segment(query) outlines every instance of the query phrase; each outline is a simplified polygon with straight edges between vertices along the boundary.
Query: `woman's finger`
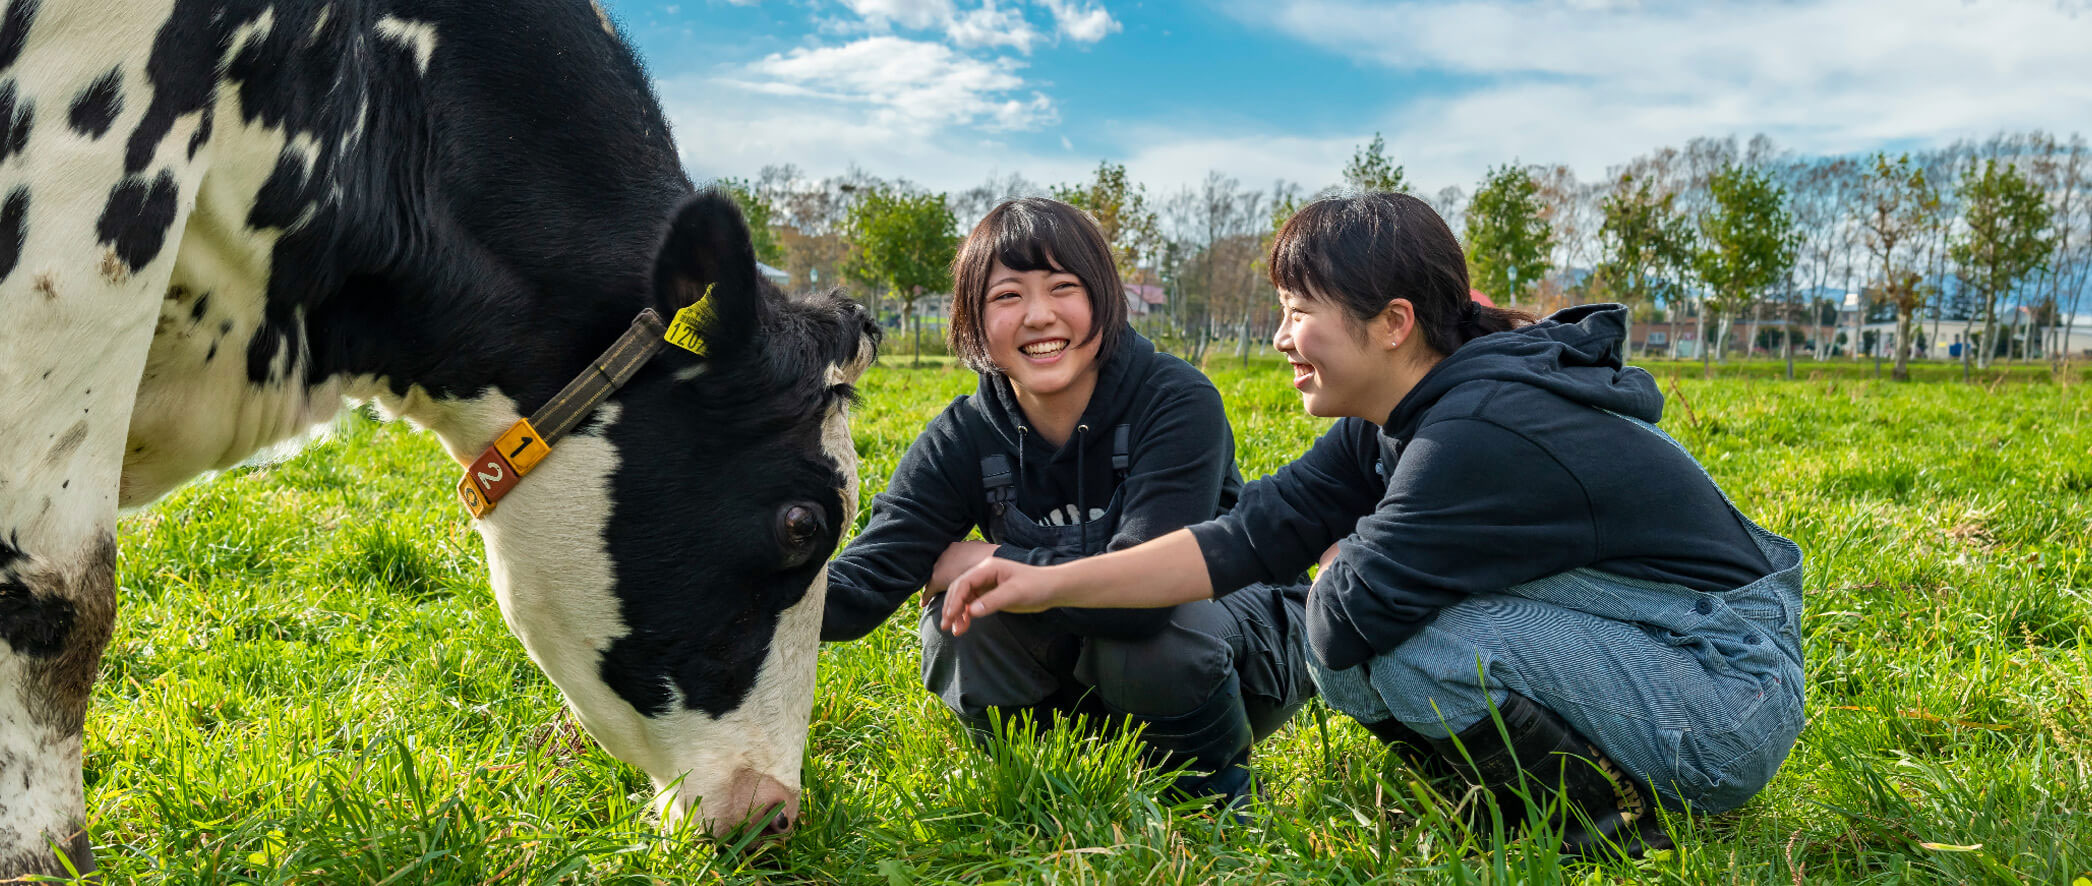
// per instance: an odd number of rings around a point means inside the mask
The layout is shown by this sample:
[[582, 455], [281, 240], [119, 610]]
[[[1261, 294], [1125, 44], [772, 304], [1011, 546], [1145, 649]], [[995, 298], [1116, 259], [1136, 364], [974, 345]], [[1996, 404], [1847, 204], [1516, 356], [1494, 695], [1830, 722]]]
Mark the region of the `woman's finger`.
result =
[[966, 607], [984, 588], [993, 588], [996, 582], [996, 560], [989, 559], [962, 573], [946, 591], [940, 626], [955, 634], [961, 634], [969, 626], [970, 618]]

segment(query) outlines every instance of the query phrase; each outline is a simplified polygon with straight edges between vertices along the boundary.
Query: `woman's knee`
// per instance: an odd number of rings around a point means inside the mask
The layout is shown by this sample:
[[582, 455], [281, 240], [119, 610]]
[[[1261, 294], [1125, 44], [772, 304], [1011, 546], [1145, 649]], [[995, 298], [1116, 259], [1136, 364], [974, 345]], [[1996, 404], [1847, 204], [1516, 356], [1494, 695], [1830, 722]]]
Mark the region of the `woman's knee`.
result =
[[1124, 713], [1153, 716], [1177, 716], [1196, 708], [1208, 700], [1234, 670], [1230, 646], [1221, 638], [1174, 623], [1154, 636], [1133, 641], [1093, 638], [1086, 644], [1077, 674], [1092, 686], [1105, 703]]
[[[1067, 671], [1067, 662], [1055, 659], [1073, 659], [1073, 638], [1057, 644], [1049, 637], [1036, 636], [1015, 618], [1000, 614], [977, 620], [966, 634], [954, 636], [929, 625], [922, 630], [923, 654], [921, 677], [926, 689], [963, 714], [977, 714], [989, 707], [1035, 705], [1055, 694], [1063, 680], [1055, 674]], [[1068, 650], [1056, 649], [1057, 645], [1068, 645]]]

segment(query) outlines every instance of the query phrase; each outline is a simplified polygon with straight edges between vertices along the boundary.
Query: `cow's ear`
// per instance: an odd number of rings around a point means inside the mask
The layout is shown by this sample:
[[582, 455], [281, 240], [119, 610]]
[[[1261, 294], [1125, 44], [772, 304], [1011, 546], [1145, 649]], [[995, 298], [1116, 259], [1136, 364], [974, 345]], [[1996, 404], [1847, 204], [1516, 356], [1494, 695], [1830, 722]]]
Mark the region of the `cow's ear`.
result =
[[[722, 191], [708, 189], [685, 200], [676, 210], [657, 256], [654, 275], [655, 298], [665, 316], [683, 323], [682, 335], [695, 335], [699, 342], [685, 342], [685, 347], [708, 356], [749, 341], [758, 327], [758, 312], [763, 309], [762, 285], [748, 228], [737, 205]], [[672, 342], [680, 330], [671, 329]]]

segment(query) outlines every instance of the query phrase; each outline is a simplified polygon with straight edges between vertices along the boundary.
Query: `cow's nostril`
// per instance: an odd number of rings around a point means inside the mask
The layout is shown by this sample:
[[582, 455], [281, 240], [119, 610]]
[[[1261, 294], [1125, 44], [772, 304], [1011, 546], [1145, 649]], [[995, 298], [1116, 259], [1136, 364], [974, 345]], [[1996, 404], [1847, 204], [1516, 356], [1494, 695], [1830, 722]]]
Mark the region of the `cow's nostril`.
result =
[[762, 837], [780, 837], [786, 835], [792, 830], [794, 823], [787, 811], [779, 810], [771, 816], [762, 829]]

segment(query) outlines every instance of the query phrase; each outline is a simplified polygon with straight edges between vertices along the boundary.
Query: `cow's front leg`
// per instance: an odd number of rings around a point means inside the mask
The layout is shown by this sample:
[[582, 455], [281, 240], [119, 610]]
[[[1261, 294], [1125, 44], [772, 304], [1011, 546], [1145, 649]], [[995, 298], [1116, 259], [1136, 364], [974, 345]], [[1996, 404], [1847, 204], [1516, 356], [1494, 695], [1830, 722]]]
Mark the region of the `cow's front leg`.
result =
[[[162, 128], [141, 125], [159, 97], [147, 68], [158, 27], [146, 11], [111, 12], [107, 4], [70, 0], [8, 4], [0, 56], [0, 93], [10, 98], [10, 155], [0, 159], [0, 379], [0, 879], [91, 869], [81, 771], [84, 715], [115, 612], [114, 541], [128, 426], [183, 228], [196, 199], [197, 157], [189, 145], [202, 115], [172, 115]], [[92, 87], [105, 77], [117, 85], [118, 100]]]
[[[68, 859], [74, 870], [91, 870], [81, 772], [84, 717], [101, 656], [110, 638], [116, 606], [114, 586], [115, 532], [127, 427], [160, 298], [137, 289], [165, 284], [127, 278], [117, 285], [72, 250], [25, 251], [20, 266], [0, 281], [0, 304], [10, 305], [8, 322], [0, 323], [0, 390], [8, 393], [0, 415], [0, 881], [29, 874], [64, 875]], [[40, 281], [69, 281], [56, 299], [35, 290]]]
[[46, 556], [0, 539], [0, 636], [7, 648], [0, 656], [0, 873], [10, 876], [66, 873], [61, 853], [76, 871], [93, 870], [94, 864], [85, 828], [81, 760], [84, 718], [99, 661], [112, 632], [115, 603], [113, 584], [114, 541], [105, 531], [84, 548]]

